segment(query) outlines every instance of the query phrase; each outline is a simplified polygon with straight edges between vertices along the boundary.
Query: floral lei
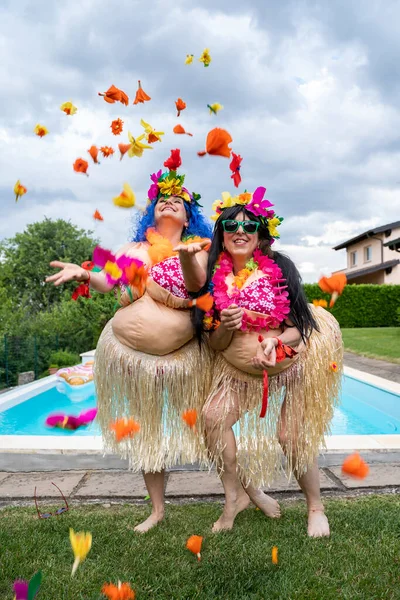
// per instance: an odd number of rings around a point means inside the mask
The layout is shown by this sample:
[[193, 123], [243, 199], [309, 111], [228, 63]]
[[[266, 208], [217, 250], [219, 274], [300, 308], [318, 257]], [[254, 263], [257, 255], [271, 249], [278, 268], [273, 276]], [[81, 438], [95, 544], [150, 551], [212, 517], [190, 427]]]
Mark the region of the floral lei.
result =
[[[233, 303], [238, 303], [241, 289], [244, 283], [253, 271], [258, 268], [266, 275], [275, 295], [275, 308], [270, 315], [253, 319], [245, 312], [243, 316], [241, 329], [253, 331], [265, 330], [277, 328], [290, 312], [290, 304], [286, 285], [279, 285], [285, 282], [281, 270], [273, 260], [256, 248], [252, 260], [235, 276], [232, 293], [228, 294], [227, 276], [233, 272], [233, 264], [232, 259], [228, 253], [222, 251], [217, 262], [212, 279], [212, 292], [214, 299], [214, 307], [218, 313], [227, 308]], [[205, 329], [215, 329], [220, 323], [214, 320], [214, 314], [213, 309], [204, 316], [204, 323]]]

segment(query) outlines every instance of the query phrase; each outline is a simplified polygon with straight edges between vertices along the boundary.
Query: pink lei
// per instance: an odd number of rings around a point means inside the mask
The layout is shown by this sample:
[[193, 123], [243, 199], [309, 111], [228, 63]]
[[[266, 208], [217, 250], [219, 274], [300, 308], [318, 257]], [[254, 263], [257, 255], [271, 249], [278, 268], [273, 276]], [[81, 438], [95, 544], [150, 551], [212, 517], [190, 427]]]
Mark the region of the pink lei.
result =
[[[257, 249], [254, 253], [253, 257], [259, 268], [266, 276], [259, 281], [264, 281], [265, 293], [272, 297], [270, 314], [268, 314], [264, 317], [251, 318], [247, 313], [244, 314], [241, 327], [242, 331], [256, 331], [273, 329], [277, 329], [290, 312], [290, 302], [288, 297], [287, 286], [282, 284], [286, 281], [282, 275], [282, 271], [274, 261]], [[220, 256], [212, 279], [215, 307], [219, 313], [224, 309], [228, 308], [232, 304], [243, 305], [242, 290], [235, 287], [229, 295], [228, 290], [228, 286], [226, 282], [227, 277], [233, 270], [233, 263], [229, 254], [223, 252]], [[243, 293], [248, 289], [244, 288]]]

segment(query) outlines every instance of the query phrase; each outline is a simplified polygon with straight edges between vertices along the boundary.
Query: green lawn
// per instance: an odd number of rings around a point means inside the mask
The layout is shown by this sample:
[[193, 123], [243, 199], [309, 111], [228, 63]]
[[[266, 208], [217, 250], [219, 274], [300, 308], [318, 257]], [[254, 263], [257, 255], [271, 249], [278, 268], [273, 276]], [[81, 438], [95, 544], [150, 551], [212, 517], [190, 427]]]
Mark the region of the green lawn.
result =
[[[137, 593], [137, 600], [186, 600], [190, 599], [263, 600], [347, 600], [398, 599], [400, 567], [400, 498], [396, 496], [372, 496], [351, 500], [330, 500], [325, 502], [332, 529], [331, 539], [310, 540], [305, 534], [306, 512], [304, 503], [286, 504], [281, 521], [268, 520], [258, 511], [250, 508], [239, 516], [234, 531], [211, 535], [210, 526], [220, 513], [220, 504], [168, 505], [168, 518], [162, 525], [143, 536], [134, 533], [130, 527], [148, 514], [149, 506], [114, 506], [106, 508], [100, 506], [72, 507], [69, 513], [46, 520], [38, 520], [34, 508], [13, 508], [0, 511], [0, 599], [12, 600], [11, 585], [15, 577], [27, 578], [40, 568], [45, 578], [37, 600], [99, 600], [101, 586], [106, 581], [129, 581]], [[93, 546], [88, 558], [79, 568], [74, 578], [70, 576], [73, 559], [68, 534], [69, 528], [93, 532]], [[204, 535], [201, 563], [185, 549], [185, 541], [192, 534]], [[275, 544], [279, 549], [279, 565], [271, 563], [271, 549]]]
[[360, 355], [389, 361], [395, 363], [400, 363], [400, 327], [388, 327], [386, 328], [343, 328], [342, 331], [345, 349]]

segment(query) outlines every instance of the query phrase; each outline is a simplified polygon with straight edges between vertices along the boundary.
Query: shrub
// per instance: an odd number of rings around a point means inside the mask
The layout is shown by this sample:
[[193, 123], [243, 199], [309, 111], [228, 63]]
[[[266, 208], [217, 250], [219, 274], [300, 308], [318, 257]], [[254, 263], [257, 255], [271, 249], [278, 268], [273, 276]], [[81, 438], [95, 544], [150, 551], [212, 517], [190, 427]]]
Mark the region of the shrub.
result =
[[80, 355], [66, 351], [60, 350], [62, 351], [53, 352], [50, 356], [50, 364], [51, 362], [50, 368], [54, 368], [58, 367], [59, 368], [72, 366], [77, 365], [80, 361]]
[[[337, 300], [335, 305], [330, 311], [338, 321], [341, 327], [345, 328], [364, 327], [391, 327], [400, 325], [397, 315], [399, 310], [400, 300], [400, 285], [381, 285], [365, 284], [355, 285], [350, 284], [345, 287], [343, 294]], [[329, 302], [329, 295], [323, 293], [317, 284], [305, 284], [304, 288], [308, 301], [324, 298]]]

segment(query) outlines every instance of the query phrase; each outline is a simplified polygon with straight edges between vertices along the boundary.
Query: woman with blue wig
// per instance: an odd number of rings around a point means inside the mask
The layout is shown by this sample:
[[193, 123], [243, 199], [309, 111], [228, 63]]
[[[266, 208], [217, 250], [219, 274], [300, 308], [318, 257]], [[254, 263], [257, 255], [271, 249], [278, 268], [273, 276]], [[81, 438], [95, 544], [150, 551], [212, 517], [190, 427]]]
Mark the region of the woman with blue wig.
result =
[[[121, 307], [103, 330], [96, 349], [95, 379], [98, 402], [98, 417], [106, 449], [128, 459], [132, 470], [142, 470], [152, 505], [152, 513], [145, 521], [135, 527], [136, 531], [145, 532], [162, 520], [164, 515], [164, 470], [179, 463], [184, 464], [207, 460], [204, 445], [194, 426], [190, 427], [183, 418], [187, 410], [193, 415], [200, 414], [211, 383], [211, 368], [212, 352], [208, 347], [200, 348], [194, 334], [190, 311], [191, 302], [187, 290], [198, 289], [204, 285], [204, 270], [208, 255], [204, 248], [210, 244], [211, 227], [200, 211], [199, 195], [190, 193], [183, 185], [185, 176], [171, 170], [164, 173], [160, 170], [152, 175], [146, 210], [139, 216], [134, 238], [116, 253], [141, 260], [148, 267], [148, 275], [144, 289], [128, 285], [120, 298]], [[140, 424], [139, 433], [118, 443], [109, 427], [112, 422], [123, 417], [132, 418]], [[73, 279], [80, 281], [88, 280], [88, 273], [78, 266], [56, 262], [53, 266], [60, 267], [62, 271], [48, 279], [58, 284]], [[104, 293], [112, 289], [103, 272], [92, 273], [89, 279], [90, 287]], [[187, 244], [190, 248], [185, 257], [188, 275], [183, 276], [178, 250]]]

